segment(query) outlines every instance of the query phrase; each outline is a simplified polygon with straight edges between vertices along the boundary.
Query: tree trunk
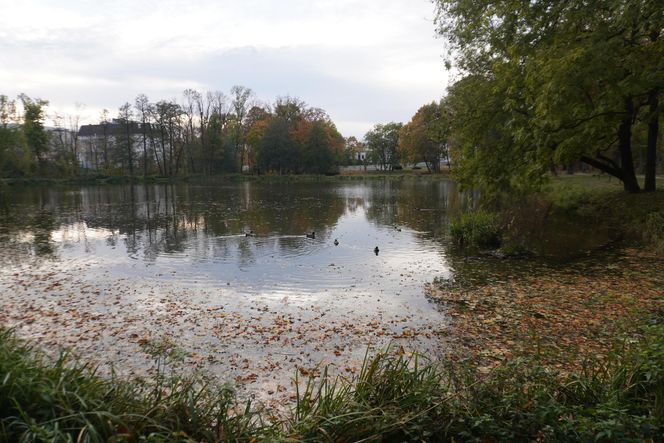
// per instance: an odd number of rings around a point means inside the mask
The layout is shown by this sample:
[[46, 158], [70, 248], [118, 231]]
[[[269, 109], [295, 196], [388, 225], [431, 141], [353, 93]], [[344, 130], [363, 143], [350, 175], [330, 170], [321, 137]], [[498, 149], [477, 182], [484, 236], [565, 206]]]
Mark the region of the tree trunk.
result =
[[133, 158], [132, 145], [132, 141], [130, 133], [129, 121], [127, 121], [126, 126], [126, 133], [127, 149], [128, 159], [129, 173], [130, 177], [134, 177], [133, 166]]
[[166, 176], [168, 175], [167, 162], [166, 150], [165, 145], [165, 131], [163, 125], [162, 125], [160, 129], [161, 129], [160, 134], [160, 140], [162, 155], [162, 162], [163, 175]]
[[142, 131], [143, 153], [143, 175], [145, 179], [147, 176], [147, 138], [145, 125], [146, 125], [145, 119], [143, 119], [142, 124]]
[[626, 113], [618, 129], [620, 158], [623, 178], [622, 179], [625, 191], [632, 193], [638, 193], [640, 189], [636, 176], [634, 166], [631, 147], [632, 127], [632, 121], [634, 110], [632, 98], [625, 99], [625, 107]]
[[649, 113], [648, 134], [647, 147], [644, 190], [647, 192], [654, 192], [656, 188], [657, 143], [659, 132], [659, 124], [658, 89], [653, 89], [649, 94]]

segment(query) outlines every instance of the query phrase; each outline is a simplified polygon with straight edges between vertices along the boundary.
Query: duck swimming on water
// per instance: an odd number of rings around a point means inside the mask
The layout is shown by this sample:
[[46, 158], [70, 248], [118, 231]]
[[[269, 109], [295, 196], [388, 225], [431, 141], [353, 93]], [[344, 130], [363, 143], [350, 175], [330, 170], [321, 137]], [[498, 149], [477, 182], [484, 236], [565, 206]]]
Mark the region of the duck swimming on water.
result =
[[334, 245], [337, 246], [339, 245], [339, 243], [338, 239], [335, 239], [334, 241]]
[[315, 231], [312, 231], [311, 234], [306, 234], [306, 237], [311, 239], [315, 239], [316, 235], [315, 237]]
[[379, 249], [377, 245], [374, 249], [374, 252], [377, 256], [379, 253]]
[[250, 231], [245, 233], [245, 237], [251, 237], [255, 236], [254, 232], [252, 231], [254, 230], [250, 230]]

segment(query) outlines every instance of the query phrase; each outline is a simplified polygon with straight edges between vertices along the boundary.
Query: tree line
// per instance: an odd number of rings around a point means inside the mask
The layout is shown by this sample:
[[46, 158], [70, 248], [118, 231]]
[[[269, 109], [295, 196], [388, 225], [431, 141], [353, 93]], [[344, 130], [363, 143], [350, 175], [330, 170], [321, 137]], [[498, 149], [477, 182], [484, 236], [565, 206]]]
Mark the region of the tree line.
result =
[[[132, 104], [128, 102], [121, 106], [113, 118], [107, 109], [101, 113], [98, 124], [79, 126], [80, 116], [46, 115], [47, 101], [22, 95], [15, 100], [0, 94], [0, 174], [5, 177], [56, 176], [65, 177], [93, 173], [108, 175], [148, 176], [208, 175], [243, 172], [256, 173], [328, 173], [344, 162], [346, 142], [327, 113], [296, 98], [280, 97], [272, 105], [258, 102], [250, 88], [235, 85], [228, 95], [221, 92], [201, 93], [192, 89], [185, 90], [181, 100], [164, 100], [152, 102], [143, 94], [138, 95]], [[54, 127], [45, 127], [46, 117], [51, 117]]]
[[[190, 89], [184, 91], [180, 100], [162, 100], [152, 103], [146, 95], [140, 93], [132, 103], [126, 101], [113, 116], [106, 108], [102, 111], [96, 124], [80, 125], [80, 114], [47, 114], [48, 102], [22, 94], [15, 100], [0, 94], [0, 177], [74, 177], [86, 175], [148, 176], [214, 175], [228, 173], [324, 174], [336, 172], [339, 165], [376, 165], [383, 170], [399, 169], [404, 164], [425, 163], [430, 172], [438, 172], [448, 153], [447, 140], [449, 129], [448, 117], [444, 102], [424, 105], [407, 124], [392, 122], [376, 125], [360, 140], [353, 136], [345, 138], [339, 133], [333, 121], [323, 109], [308, 106], [304, 101], [291, 97], [279, 97], [273, 104], [260, 103], [249, 88], [235, 85], [228, 94], [217, 92], [203, 93]], [[44, 126], [48, 117], [53, 126]]]
[[433, 102], [423, 105], [414, 115], [409, 122], [404, 124], [399, 122], [379, 123], [366, 133], [362, 142], [350, 137], [346, 143], [348, 164], [359, 164], [351, 159], [357, 158], [357, 152], [367, 152], [366, 163], [376, 165], [382, 170], [390, 170], [399, 169], [406, 165], [415, 165], [423, 163], [430, 173], [439, 173], [444, 164], [449, 165], [450, 157], [451, 118], [446, 100], [442, 99], [438, 102]]

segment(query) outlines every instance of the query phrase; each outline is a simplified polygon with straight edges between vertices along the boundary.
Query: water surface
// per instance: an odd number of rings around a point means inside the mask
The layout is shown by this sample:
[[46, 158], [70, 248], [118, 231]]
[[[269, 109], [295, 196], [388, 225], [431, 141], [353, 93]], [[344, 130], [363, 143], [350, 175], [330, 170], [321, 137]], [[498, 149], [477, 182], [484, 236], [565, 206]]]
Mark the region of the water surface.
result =
[[[449, 214], [460, 209], [464, 201], [452, 182], [439, 180], [354, 182], [270, 183], [147, 185], [74, 188], [38, 188], [12, 189], [9, 214], [5, 214], [0, 227], [0, 241], [6, 246], [0, 256], [5, 264], [31, 260], [70, 260], [90, 258], [104, 264], [103, 271], [115, 275], [157, 280], [172, 279], [192, 285], [219, 285], [249, 297], [255, 294], [315, 299], [340, 291], [353, 290], [423, 303], [422, 288], [425, 283], [450, 275], [442, 236]], [[315, 231], [314, 240], [305, 235]]]

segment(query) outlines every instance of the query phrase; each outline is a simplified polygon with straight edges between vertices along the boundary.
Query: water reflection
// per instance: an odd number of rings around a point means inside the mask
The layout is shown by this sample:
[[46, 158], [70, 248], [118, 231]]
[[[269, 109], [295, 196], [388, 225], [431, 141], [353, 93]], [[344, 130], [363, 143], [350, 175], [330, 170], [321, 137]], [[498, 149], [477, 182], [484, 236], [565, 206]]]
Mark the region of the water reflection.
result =
[[[422, 283], [449, 273], [442, 234], [446, 227], [449, 214], [459, 211], [467, 202], [452, 182], [439, 180], [381, 181], [320, 183], [269, 183], [148, 185], [75, 188], [35, 188], [13, 189], [9, 197], [10, 210], [0, 216], [0, 241], [5, 246], [0, 258], [3, 264], [26, 262], [37, 259], [62, 260], [94, 258], [105, 272], [157, 279], [174, 279], [194, 284], [201, 283], [233, 286], [236, 291], [250, 293], [298, 293], [319, 294], [336, 289], [368, 291], [421, 292]], [[308, 239], [304, 233], [316, 231], [316, 239]], [[377, 258], [372, 251], [379, 245], [381, 252]], [[244, 236], [251, 230], [256, 236]]]

